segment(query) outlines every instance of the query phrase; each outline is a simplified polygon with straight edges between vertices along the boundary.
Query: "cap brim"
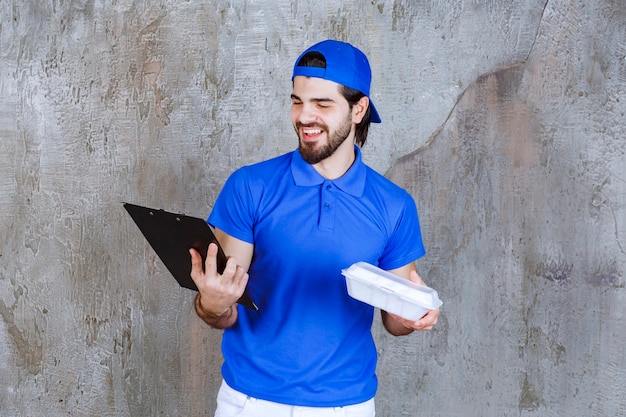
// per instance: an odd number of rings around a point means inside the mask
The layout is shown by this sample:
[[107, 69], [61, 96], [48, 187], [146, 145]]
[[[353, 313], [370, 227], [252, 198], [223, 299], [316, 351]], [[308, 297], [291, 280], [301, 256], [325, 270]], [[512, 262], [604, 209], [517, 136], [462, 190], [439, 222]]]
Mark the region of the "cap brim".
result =
[[378, 112], [373, 103], [371, 99], [369, 100], [370, 112], [370, 122], [373, 123], [380, 123], [382, 122]]

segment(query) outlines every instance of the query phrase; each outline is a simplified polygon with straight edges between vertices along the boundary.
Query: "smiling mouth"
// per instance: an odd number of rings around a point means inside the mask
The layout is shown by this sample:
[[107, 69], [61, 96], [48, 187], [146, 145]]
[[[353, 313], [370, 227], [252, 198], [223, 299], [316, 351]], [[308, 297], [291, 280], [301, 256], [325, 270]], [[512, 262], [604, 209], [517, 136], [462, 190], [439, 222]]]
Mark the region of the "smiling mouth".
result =
[[304, 135], [311, 136], [317, 135], [321, 133], [322, 133], [322, 129], [316, 128], [317, 129], [305, 128], [301, 130], [302, 131]]
[[319, 135], [320, 135], [326, 131], [322, 128], [317, 126], [301, 126], [303, 125], [299, 126], [301, 133], [302, 140], [307, 141], [311, 141], [317, 139]]

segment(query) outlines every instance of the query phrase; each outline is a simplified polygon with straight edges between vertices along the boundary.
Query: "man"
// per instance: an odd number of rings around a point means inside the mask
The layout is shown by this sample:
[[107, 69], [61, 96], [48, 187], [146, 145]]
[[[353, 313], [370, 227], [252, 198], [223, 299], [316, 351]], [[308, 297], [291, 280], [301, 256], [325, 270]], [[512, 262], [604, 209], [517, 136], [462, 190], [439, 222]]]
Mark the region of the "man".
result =
[[[222, 275], [216, 273], [216, 246], [210, 244], [203, 273], [200, 254], [192, 249], [192, 277], [200, 290], [195, 302], [196, 313], [212, 327], [225, 329], [222, 344], [224, 360], [216, 417], [238, 416], [275, 417], [298, 415], [325, 416], [374, 416], [374, 397], [377, 387], [375, 371], [377, 356], [371, 332], [374, 308], [349, 297], [341, 270], [358, 261], [368, 262], [412, 281], [423, 283], [416, 271], [414, 261], [424, 254], [416, 207], [409, 194], [365, 165], [361, 158], [360, 148], [365, 143], [370, 122], [380, 123], [381, 119], [370, 98], [371, 70], [366, 56], [350, 44], [329, 40], [311, 46], [296, 61], [292, 76], [291, 118], [299, 140], [297, 151], [236, 170], [227, 181], [207, 221], [215, 227], [216, 237], [230, 258]], [[382, 311], [383, 326], [393, 335], [404, 335], [416, 330], [432, 329], [440, 311], [432, 310], [415, 323]], [[259, 310], [255, 311], [236, 304], [246, 285]]]

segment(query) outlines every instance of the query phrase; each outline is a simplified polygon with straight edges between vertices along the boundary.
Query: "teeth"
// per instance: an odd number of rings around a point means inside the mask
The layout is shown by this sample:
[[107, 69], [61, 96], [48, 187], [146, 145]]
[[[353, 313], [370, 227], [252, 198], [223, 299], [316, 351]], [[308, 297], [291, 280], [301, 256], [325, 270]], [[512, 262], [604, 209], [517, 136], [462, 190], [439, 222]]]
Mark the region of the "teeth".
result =
[[304, 133], [309, 135], [313, 135], [321, 133], [323, 131], [320, 129], [303, 129]]

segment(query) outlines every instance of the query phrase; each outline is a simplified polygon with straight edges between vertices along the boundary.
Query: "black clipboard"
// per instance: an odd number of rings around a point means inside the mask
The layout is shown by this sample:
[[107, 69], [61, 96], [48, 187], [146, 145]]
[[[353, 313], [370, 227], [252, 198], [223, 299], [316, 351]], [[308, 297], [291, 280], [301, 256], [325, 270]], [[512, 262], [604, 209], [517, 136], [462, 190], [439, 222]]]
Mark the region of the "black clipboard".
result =
[[[189, 249], [194, 247], [202, 256], [203, 269], [209, 244], [212, 242], [218, 245], [217, 264], [217, 272], [221, 274], [225, 267], [227, 258], [206, 221], [202, 219], [185, 215], [168, 212], [161, 209], [155, 209], [127, 203], [122, 204], [158, 256], [177, 281], [182, 287], [197, 291], [199, 290], [190, 276], [191, 265]], [[259, 309], [246, 291], [237, 302], [254, 310]]]

